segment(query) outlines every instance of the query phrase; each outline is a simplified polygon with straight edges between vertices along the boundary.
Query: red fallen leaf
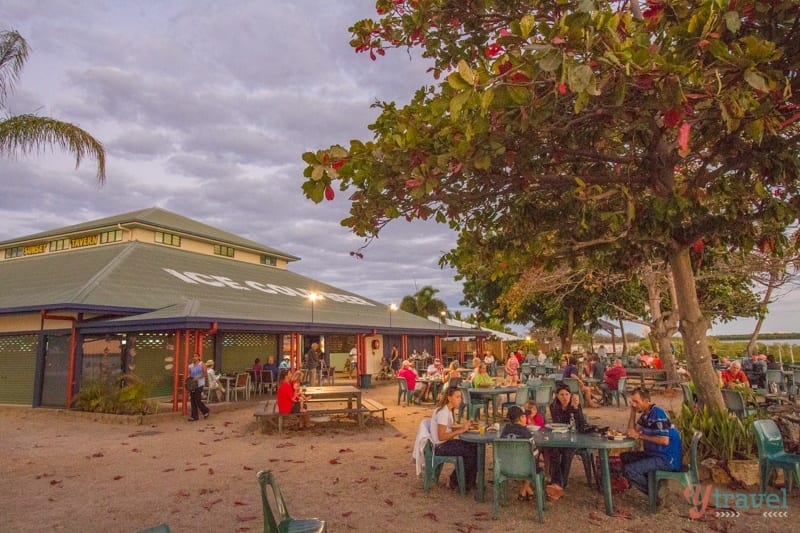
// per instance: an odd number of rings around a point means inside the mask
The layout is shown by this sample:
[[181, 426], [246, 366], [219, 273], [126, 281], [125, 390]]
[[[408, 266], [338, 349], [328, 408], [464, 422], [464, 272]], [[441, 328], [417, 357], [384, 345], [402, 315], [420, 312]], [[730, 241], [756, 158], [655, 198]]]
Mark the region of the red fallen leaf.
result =
[[204, 489], [200, 489], [199, 494], [200, 495], [204, 495], [208, 493], [209, 492], [208, 489], [202, 488]]
[[631, 513], [625, 510], [617, 510], [614, 516], [620, 518], [629, 519], [629, 521], [632, 517]]
[[408, 473], [406, 472], [394, 472], [394, 476], [395, 475], [399, 477], [407, 477], [408, 475]]
[[373, 458], [378, 459], [387, 459], [387, 457], [383, 456], [379, 456], [375, 455], [377, 456], [373, 456]]
[[368, 481], [368, 479], [366, 478], [360, 478], [354, 481], [357, 483], [362, 484]]
[[208, 474], [213, 476], [214, 472], [213, 468], [208, 468]]
[[329, 463], [333, 465], [340, 464], [341, 464], [338, 458], [334, 458], [329, 460]]
[[372, 465], [370, 465], [370, 470], [376, 471], [374, 470], [379, 470], [379, 467]]
[[336, 477], [333, 482], [334, 485], [339, 483], [339, 481], [340, 481], [338, 477]]
[[349, 517], [352, 513], [352, 511], [342, 512], [342, 517]]
[[324, 193], [326, 200], [331, 201], [334, 199], [335, 193], [332, 187], [328, 186], [324, 189]]
[[349, 448], [344, 448], [339, 450], [339, 453], [342, 453], [353, 452], [353, 450]]
[[189, 497], [190, 495], [190, 493], [188, 491], [184, 490], [181, 491], [177, 494], [182, 497]]
[[434, 521], [438, 521], [438, 518], [436, 514], [432, 512], [428, 512], [423, 515], [423, 517], [428, 518]]
[[290, 442], [283, 442], [285, 443], [280, 443], [275, 446], [276, 448], [280, 448], [289, 447], [295, 446], [295, 444]]
[[253, 468], [245, 465], [243, 467], [244, 470], [253, 470]]
[[222, 502], [223, 501], [221, 498], [213, 501], [202, 505], [206, 510], [210, 511], [213, 506], [218, 503]]
[[56, 485], [61, 483], [61, 480], [56, 480], [54, 479], [50, 481], [50, 485]]
[[385, 503], [390, 506], [393, 506], [393, 502], [392, 500], [387, 498], [387, 499], [384, 500]]
[[135, 448], [131, 449], [131, 452], [138, 453], [136, 452], [140, 452], [140, 450], [138, 448]]
[[599, 521], [601, 520], [599, 516], [595, 513], [593, 512], [589, 512], [588, 517], [591, 520], [595, 521]]
[[193, 467], [188, 467], [187, 469], [186, 467], [184, 471], [193, 471], [197, 469]]
[[123, 476], [121, 475], [117, 475], [113, 477], [113, 480], [118, 480], [123, 478]]
[[247, 522], [252, 521], [258, 519], [258, 516], [238, 516], [237, 514], [237, 520], [240, 522]]
[[[275, 458], [271, 458], [270, 460], [269, 458], [269, 462], [279, 462], [280, 460]], [[252, 470], [251, 468], [250, 470]]]
[[92, 453], [92, 457], [98, 458], [100, 457], [104, 457], [104, 454], [101, 452], [97, 452], [93, 454]]
[[176, 470], [173, 468], [165, 468], [167, 469], [163, 469], [162, 472], [170, 472]]

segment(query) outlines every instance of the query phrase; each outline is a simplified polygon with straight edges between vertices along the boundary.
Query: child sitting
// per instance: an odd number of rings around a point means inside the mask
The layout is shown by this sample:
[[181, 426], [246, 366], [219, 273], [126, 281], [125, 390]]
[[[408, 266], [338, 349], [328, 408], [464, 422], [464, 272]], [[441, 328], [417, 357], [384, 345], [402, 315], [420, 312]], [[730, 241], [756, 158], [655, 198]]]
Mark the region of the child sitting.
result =
[[[508, 408], [508, 419], [510, 423], [505, 425], [500, 435], [500, 438], [513, 437], [525, 439], [532, 439], [532, 432], [526, 426], [526, 417], [525, 413], [521, 407], [515, 405]], [[523, 480], [521, 488], [517, 498], [520, 501], [532, 501], [534, 496], [532, 485], [529, 480]]]
[[535, 426], [541, 428], [545, 425], [544, 418], [541, 413], [538, 412], [538, 407], [534, 400], [528, 400], [525, 405], [525, 416], [526, 418], [525, 425], [530, 426]]

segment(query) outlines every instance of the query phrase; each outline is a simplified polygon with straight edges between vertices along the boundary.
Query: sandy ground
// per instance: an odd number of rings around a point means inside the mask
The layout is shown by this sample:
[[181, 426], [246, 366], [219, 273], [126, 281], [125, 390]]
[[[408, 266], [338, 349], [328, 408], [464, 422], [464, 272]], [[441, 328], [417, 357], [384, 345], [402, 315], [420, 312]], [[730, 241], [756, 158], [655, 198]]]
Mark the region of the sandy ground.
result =
[[[437, 531], [523, 531], [535, 528], [535, 504], [512, 501], [500, 510], [498, 521], [492, 521], [491, 485], [487, 485], [487, 502], [478, 504], [471, 493], [464, 497], [439, 485], [425, 495], [410, 456], [419, 420], [430, 415], [432, 406], [398, 407], [395, 384], [384, 383], [365, 391], [365, 397], [376, 399], [388, 407], [386, 426], [373, 422], [363, 431], [348, 421], [326, 424], [304, 431], [290, 429], [282, 435], [257, 432], [252, 414], [259, 399], [231, 404], [213, 404], [210, 419], [190, 424], [179, 414], [160, 414], [140, 425], [112, 422], [92, 414], [8, 406], [0, 407], [0, 531], [131, 532], [166, 521], [174, 532], [203, 531], [259, 531], [264, 527], [256, 474], [261, 469], [275, 470], [292, 516], [325, 518], [330, 532], [379, 529], [388, 532], [409, 532], [428, 527]], [[800, 505], [796, 490], [790, 499], [788, 518], [764, 518], [760, 511], [750, 510], [735, 518], [717, 518], [712, 507], [699, 522], [688, 519], [689, 505], [681, 498], [679, 485], [673, 483], [666, 505], [655, 515], [648, 514], [645, 496], [633, 490], [614, 497], [616, 517], [604, 514], [602, 494], [587, 486], [580, 460], [576, 459], [571, 472], [573, 480], [564, 498], [548, 505], [544, 520], [548, 531], [596, 530], [601, 531], [788, 531], [797, 527]], [[586, 410], [593, 421], [623, 428], [628, 410], [609, 407]], [[655, 396], [659, 405], [678, 405], [680, 397]]]

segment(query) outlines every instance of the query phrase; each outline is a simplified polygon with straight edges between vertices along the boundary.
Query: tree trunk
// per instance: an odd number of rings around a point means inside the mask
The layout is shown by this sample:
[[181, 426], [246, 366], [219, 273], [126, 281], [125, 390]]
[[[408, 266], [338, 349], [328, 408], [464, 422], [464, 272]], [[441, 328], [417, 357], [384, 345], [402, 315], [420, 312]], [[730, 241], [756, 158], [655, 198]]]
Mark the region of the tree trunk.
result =
[[677, 324], [678, 310], [674, 290], [671, 289], [673, 308], [671, 313], [665, 314], [662, 309], [664, 287], [674, 289], [674, 282], [668, 272], [657, 270], [647, 265], [642, 271], [642, 280], [648, 292], [648, 303], [650, 311], [650, 338], [654, 350], [658, 351], [663, 367], [667, 374], [667, 379], [677, 381], [677, 375], [674, 360], [670, 346], [671, 339], [677, 330]]
[[574, 331], [574, 312], [572, 308], [567, 308], [567, 323], [559, 329], [559, 335], [561, 342], [562, 354], [571, 354], [571, 347]]
[[680, 329], [684, 342], [688, 369], [691, 375], [700, 403], [712, 409], [725, 409], [718, 383], [718, 377], [712, 366], [706, 333], [709, 327], [709, 322], [703, 315], [698, 301], [694, 276], [688, 247], [673, 243], [669, 248], [668, 257], [674, 278], [677, 307], [681, 310]]
[[619, 317], [618, 321], [620, 326], [621, 333], [622, 347], [622, 351], [619, 355], [625, 355], [628, 353], [628, 349], [627, 338], [622, 317]]
[[766, 306], [769, 304], [774, 287], [773, 281], [776, 277], [774, 271], [770, 271], [770, 282], [768, 283], [767, 288], [761, 302], [763, 311], [759, 314], [755, 327], [748, 344], [747, 349], [748, 356], [757, 352], [757, 342], [760, 330], [766, 317]]

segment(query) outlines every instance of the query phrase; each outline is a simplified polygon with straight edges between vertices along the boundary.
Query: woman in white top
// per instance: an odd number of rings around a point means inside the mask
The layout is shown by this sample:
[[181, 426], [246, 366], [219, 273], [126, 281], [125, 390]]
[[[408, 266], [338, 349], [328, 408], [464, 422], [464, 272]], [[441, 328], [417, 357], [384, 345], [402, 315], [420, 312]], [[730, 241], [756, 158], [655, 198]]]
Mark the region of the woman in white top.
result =
[[214, 361], [210, 359], [206, 361], [205, 365], [207, 369], [208, 384], [209, 390], [214, 392], [216, 396], [218, 402], [221, 402], [225, 392], [224, 388], [219, 381], [219, 377], [216, 373], [214, 369]]
[[[431, 424], [431, 433], [436, 455], [447, 456], [462, 456], [464, 462], [467, 491], [475, 486], [477, 469], [477, 444], [466, 442], [456, 438], [461, 434], [467, 431], [470, 427], [470, 421], [465, 417], [459, 425], [454, 423], [454, 413], [460, 407], [462, 400], [462, 391], [456, 387], [449, 388], [440, 396], [438, 404], [433, 413]], [[458, 487], [457, 474], [454, 468], [449, 480], [448, 487], [454, 489]]]

